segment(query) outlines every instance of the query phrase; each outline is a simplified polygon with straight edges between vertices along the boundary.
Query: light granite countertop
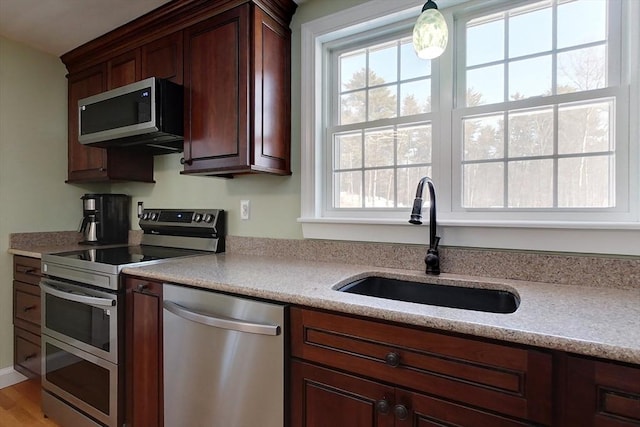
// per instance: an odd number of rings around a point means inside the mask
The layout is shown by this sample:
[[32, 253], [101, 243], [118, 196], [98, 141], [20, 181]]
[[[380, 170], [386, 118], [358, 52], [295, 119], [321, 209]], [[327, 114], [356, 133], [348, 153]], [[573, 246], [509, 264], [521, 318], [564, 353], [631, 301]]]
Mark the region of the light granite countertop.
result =
[[[491, 279], [449, 274], [428, 277], [421, 271], [373, 267], [361, 265], [296, 260], [241, 254], [228, 253], [202, 256], [170, 261], [156, 265], [124, 269], [125, 273], [146, 278], [312, 307], [449, 331], [632, 363], [640, 365], [640, 288], [625, 289], [584, 287], [502, 279]], [[401, 302], [334, 291], [336, 287], [370, 275], [410, 279], [415, 281], [503, 289], [516, 293], [520, 299], [520, 307], [513, 314], [497, 314]]]

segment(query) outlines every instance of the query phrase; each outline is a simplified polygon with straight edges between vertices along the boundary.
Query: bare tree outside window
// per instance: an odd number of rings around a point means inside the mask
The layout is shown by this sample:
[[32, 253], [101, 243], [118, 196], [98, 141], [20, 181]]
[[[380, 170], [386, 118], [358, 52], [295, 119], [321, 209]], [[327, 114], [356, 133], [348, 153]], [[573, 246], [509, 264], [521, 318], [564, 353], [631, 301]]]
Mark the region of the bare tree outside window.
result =
[[[615, 149], [611, 135], [615, 99], [596, 97], [579, 101], [563, 99], [563, 95], [596, 90], [607, 86], [607, 41], [604, 29], [606, 0], [591, 1], [580, 0], [571, 2], [539, 2], [467, 22], [467, 38], [474, 37], [474, 44], [482, 43], [477, 38], [489, 35], [508, 40], [507, 47], [494, 49], [484, 57], [467, 50], [467, 86], [465, 104], [468, 113], [463, 116], [462, 203], [465, 208], [501, 209], [606, 208], [615, 206], [614, 187]], [[536, 97], [549, 99], [549, 103], [540, 107], [518, 108], [522, 101]], [[475, 106], [501, 105], [494, 113], [473, 114]], [[555, 7], [558, 18], [557, 38], [554, 43], [552, 14]], [[583, 14], [594, 21], [588, 25], [578, 16], [569, 17], [571, 13]]]
[[411, 206], [416, 183], [421, 177], [431, 172], [431, 123], [425, 118], [431, 111], [431, 82], [429, 61], [417, 59], [408, 38], [404, 37], [361, 49], [340, 53], [338, 61], [340, 78], [339, 89], [339, 118], [333, 134], [333, 171], [332, 176], [334, 192], [333, 208], [356, 208], [397, 209]]

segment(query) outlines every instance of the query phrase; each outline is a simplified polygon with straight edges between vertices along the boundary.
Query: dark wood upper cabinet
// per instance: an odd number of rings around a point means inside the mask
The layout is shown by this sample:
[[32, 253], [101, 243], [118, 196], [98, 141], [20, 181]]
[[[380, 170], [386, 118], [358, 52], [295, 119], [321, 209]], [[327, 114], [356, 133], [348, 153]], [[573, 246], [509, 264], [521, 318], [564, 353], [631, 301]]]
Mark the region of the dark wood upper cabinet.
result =
[[78, 143], [78, 100], [101, 92], [106, 90], [106, 65], [102, 64], [69, 76], [68, 83], [68, 182], [79, 182], [95, 180], [107, 180], [106, 149], [90, 147]]
[[142, 80], [149, 77], [157, 77], [169, 80], [177, 84], [183, 85], [183, 33], [180, 31], [142, 46], [141, 51]]
[[107, 65], [108, 79], [108, 90], [114, 89], [137, 81], [141, 79], [141, 63], [140, 50], [136, 49], [116, 57], [108, 61]]
[[85, 182], [132, 181], [153, 182], [153, 156], [146, 152], [128, 149], [109, 149], [86, 146], [78, 142], [78, 100], [126, 84], [133, 82], [140, 78], [139, 65], [139, 53], [132, 52], [115, 58], [107, 63], [91, 67], [87, 70], [68, 75], [68, 119], [69, 123], [68, 132], [68, 183]]
[[185, 156], [184, 174], [218, 175], [224, 176], [260, 172], [290, 176], [290, 21], [297, 6], [293, 0], [244, 0], [204, 2], [200, 0], [182, 0], [168, 3], [139, 18], [65, 54], [61, 58], [69, 72], [69, 182], [132, 181], [153, 182], [153, 157], [144, 151], [91, 148], [77, 143], [77, 100], [151, 76], [168, 79], [185, 87]]
[[186, 116], [184, 162], [184, 174], [227, 175], [261, 172], [283, 175], [291, 175], [290, 164], [290, 31], [253, 4], [244, 4], [187, 29], [185, 33], [185, 111]]

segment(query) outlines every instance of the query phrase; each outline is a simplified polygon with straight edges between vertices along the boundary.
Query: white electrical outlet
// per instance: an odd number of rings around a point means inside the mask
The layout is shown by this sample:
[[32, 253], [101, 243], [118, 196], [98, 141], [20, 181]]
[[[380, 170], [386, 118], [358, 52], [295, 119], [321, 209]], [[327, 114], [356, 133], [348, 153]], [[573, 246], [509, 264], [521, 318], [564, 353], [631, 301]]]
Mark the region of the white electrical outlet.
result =
[[240, 219], [243, 220], [249, 220], [250, 216], [250, 201], [248, 200], [241, 200], [240, 205]]

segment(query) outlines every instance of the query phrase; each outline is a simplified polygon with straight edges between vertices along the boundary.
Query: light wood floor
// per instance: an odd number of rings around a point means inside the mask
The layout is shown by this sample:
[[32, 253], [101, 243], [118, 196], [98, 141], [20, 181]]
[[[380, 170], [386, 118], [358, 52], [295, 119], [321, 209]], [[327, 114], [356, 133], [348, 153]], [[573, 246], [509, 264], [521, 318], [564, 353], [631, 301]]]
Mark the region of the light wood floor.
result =
[[0, 389], [0, 427], [59, 427], [55, 423], [45, 418], [40, 408], [41, 397], [40, 390], [40, 383], [38, 379], [33, 379], [22, 382], [6, 388]]

